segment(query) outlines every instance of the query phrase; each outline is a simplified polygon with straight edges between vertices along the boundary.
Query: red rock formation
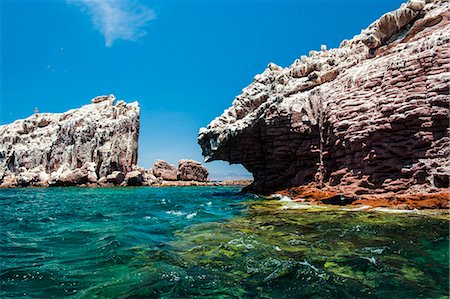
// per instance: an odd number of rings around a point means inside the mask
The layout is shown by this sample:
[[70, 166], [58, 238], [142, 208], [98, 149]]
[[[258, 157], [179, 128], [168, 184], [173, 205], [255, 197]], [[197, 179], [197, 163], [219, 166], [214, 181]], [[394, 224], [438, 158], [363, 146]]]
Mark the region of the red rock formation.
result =
[[184, 159], [179, 161], [178, 168], [178, 180], [187, 181], [197, 181], [204, 182], [208, 181], [208, 170], [200, 163], [196, 161], [192, 160], [186, 160]]
[[152, 170], [153, 173], [156, 178], [160, 178], [163, 180], [172, 181], [176, 181], [177, 179], [177, 170], [174, 165], [168, 163], [168, 162], [161, 160], [157, 160], [154, 164]]
[[322, 186], [338, 186], [340, 191], [358, 194], [394, 192], [436, 192], [449, 186], [449, 156], [450, 152], [449, 123], [450, 44], [449, 5], [447, 1], [433, 0], [424, 1], [412, 0], [397, 10], [383, 16], [351, 40], [342, 42], [338, 49], [311, 51], [309, 57], [304, 56], [289, 67], [283, 68], [271, 63], [263, 73], [255, 76], [254, 80], [222, 115], [200, 130], [199, 141], [206, 161], [223, 160], [244, 165], [253, 174], [255, 181], [252, 187], [254, 191], [265, 193], [292, 186], [298, 186], [315, 182]]
[[450, 193], [447, 189], [438, 192], [422, 194], [397, 194], [393, 193], [373, 194], [366, 194], [355, 197], [352, 192], [345, 194], [339, 186], [327, 186], [324, 188], [313, 183], [307, 185], [285, 189], [277, 193], [281, 195], [290, 197], [295, 201], [312, 203], [317, 204], [334, 204], [343, 205], [335, 202], [329, 202], [334, 198], [342, 198], [342, 203], [359, 206], [380, 207], [390, 207], [400, 209], [447, 209], [450, 207], [449, 203]]

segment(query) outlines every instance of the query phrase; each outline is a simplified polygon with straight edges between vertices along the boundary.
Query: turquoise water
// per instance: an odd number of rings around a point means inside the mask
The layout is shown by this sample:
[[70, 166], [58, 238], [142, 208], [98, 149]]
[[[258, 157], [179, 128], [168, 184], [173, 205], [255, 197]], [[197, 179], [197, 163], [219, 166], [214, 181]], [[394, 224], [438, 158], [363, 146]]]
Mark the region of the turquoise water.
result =
[[190, 187], [144, 188], [65, 188], [0, 190], [1, 219], [0, 252], [1, 297], [17, 297], [56, 298], [66, 296], [77, 298], [196, 298], [355, 298], [449, 298], [449, 223], [448, 216], [398, 215], [369, 212], [352, 212], [333, 209], [315, 209], [307, 210], [291, 209], [284, 202], [260, 199], [252, 195], [240, 195], [236, 187]]

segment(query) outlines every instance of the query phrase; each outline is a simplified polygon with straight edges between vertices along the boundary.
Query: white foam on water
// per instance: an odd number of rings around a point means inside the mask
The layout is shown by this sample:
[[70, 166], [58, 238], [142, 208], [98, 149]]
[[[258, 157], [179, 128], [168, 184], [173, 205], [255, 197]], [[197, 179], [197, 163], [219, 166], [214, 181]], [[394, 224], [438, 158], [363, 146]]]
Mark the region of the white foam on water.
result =
[[381, 207], [375, 207], [377, 208], [373, 208], [372, 211], [376, 211], [388, 213], [398, 213], [396, 214], [403, 213], [420, 213], [419, 210], [412, 210], [396, 209]]
[[291, 198], [287, 196], [283, 196], [278, 200], [281, 202], [291, 202], [293, 201], [292, 198]]
[[304, 265], [309, 267], [315, 271], [317, 272], [320, 270], [311, 264], [306, 260], [302, 261], [304, 262], [299, 262], [299, 264]]
[[368, 205], [363, 205], [355, 208], [342, 208], [342, 210], [347, 211], [359, 211], [369, 209], [372, 207]]
[[171, 210], [167, 211], [164, 213], [176, 216], [182, 216], [186, 215], [186, 213], [179, 211], [178, 211]]
[[371, 263], [375, 265], [377, 264], [375, 257], [361, 257], [366, 260], [367, 260]]
[[280, 207], [281, 210], [296, 209], [309, 209], [315, 207], [320, 207], [316, 205], [312, 205], [308, 203], [301, 203], [293, 202], [294, 201], [287, 203]]
[[237, 247], [243, 247], [247, 249], [253, 249], [256, 247], [252, 244], [256, 244], [258, 243], [254, 240], [245, 240], [245, 242], [243, 238], [237, 238], [239, 239], [234, 239], [229, 241], [227, 244], [236, 246]]
[[192, 213], [187, 215], [186, 216], [187, 219], [191, 219], [197, 215], [197, 212]]

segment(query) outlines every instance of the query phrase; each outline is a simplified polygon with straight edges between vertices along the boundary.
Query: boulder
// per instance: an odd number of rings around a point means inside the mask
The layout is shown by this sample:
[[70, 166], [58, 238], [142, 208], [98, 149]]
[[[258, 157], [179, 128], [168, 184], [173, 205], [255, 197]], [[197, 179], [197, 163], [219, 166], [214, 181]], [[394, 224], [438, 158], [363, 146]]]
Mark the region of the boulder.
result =
[[160, 178], [163, 180], [173, 181], [177, 180], [177, 170], [174, 165], [170, 164], [167, 162], [163, 160], [157, 160], [154, 164], [152, 170], [153, 174], [156, 178]]
[[178, 168], [178, 180], [187, 181], [197, 181], [204, 182], [208, 181], [208, 170], [200, 163], [196, 161], [183, 159], [179, 161]]
[[143, 175], [141, 171], [136, 170], [134, 171], [128, 172], [125, 177], [126, 185], [131, 186], [142, 186], [144, 181]]
[[107, 178], [106, 177], [102, 177], [97, 180], [97, 185], [102, 187], [106, 187], [111, 185], [112, 184], [107, 182]]
[[[79, 168], [72, 169], [68, 163], [61, 165], [57, 171], [50, 174], [50, 178], [49, 183], [52, 186], [71, 186], [97, 182], [96, 165], [94, 162], [86, 162]], [[45, 178], [46, 174], [41, 172], [41, 178]]]
[[78, 168], [77, 169], [70, 171], [66, 174], [65, 174], [59, 179], [58, 184], [65, 185], [75, 185], [84, 184], [88, 182], [88, 173], [86, 169], [82, 169]]
[[108, 96], [104, 95], [95, 97], [91, 101], [92, 104], [95, 104], [107, 101], [108, 100], [114, 102], [115, 100], [115, 96], [111, 94]]
[[48, 180], [48, 176], [45, 172], [42, 166], [40, 167], [36, 167], [30, 170], [25, 170], [17, 175], [16, 178], [18, 186], [25, 187], [32, 185], [35, 185], [41, 181], [46, 181]]
[[143, 174], [144, 178], [144, 185], [152, 185], [157, 183], [161, 181], [163, 180], [161, 178], [157, 178], [153, 173], [153, 171], [154, 170], [150, 169]]
[[120, 171], [113, 171], [112, 173], [106, 176], [106, 181], [113, 184], [118, 185], [122, 183], [124, 181], [125, 177], [124, 173]]
[[0, 186], [0, 188], [13, 188], [18, 187], [18, 184], [15, 176], [13, 175], [8, 175], [10, 176], [3, 177]]

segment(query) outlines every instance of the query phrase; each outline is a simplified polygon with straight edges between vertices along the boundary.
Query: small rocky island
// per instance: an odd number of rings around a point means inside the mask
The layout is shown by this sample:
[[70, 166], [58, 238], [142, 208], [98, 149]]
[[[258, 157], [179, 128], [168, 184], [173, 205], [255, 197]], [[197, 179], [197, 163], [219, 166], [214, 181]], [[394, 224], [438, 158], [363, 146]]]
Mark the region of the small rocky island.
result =
[[398, 9], [384, 15], [352, 39], [342, 41], [338, 49], [328, 49], [324, 44], [319, 51], [311, 51], [308, 56], [302, 56], [288, 67], [283, 68], [273, 63], [261, 74], [235, 98], [231, 106], [205, 128], [200, 129], [198, 140], [206, 161], [222, 160], [241, 164], [254, 175], [254, 181], [249, 190], [266, 194], [283, 190], [294, 198], [316, 197], [323, 191], [325, 198], [341, 194], [358, 199], [367, 195], [371, 198], [385, 199], [402, 194], [425, 195], [436, 195], [440, 203], [439, 207], [448, 207], [450, 164], [449, 112], [450, 100], [450, 45], [449, 2], [440, 0], [410, 0]]
[[208, 180], [208, 170], [198, 162], [191, 160], [179, 160], [178, 168], [162, 160], [156, 161], [152, 168], [147, 170], [137, 165], [139, 128], [139, 107], [137, 102], [127, 103], [121, 100], [117, 101], [113, 95], [96, 97], [91, 100], [91, 104], [59, 114], [37, 113], [23, 120], [18, 120], [11, 124], [0, 126], [0, 187], [86, 186], [181, 186], [213, 184]]

